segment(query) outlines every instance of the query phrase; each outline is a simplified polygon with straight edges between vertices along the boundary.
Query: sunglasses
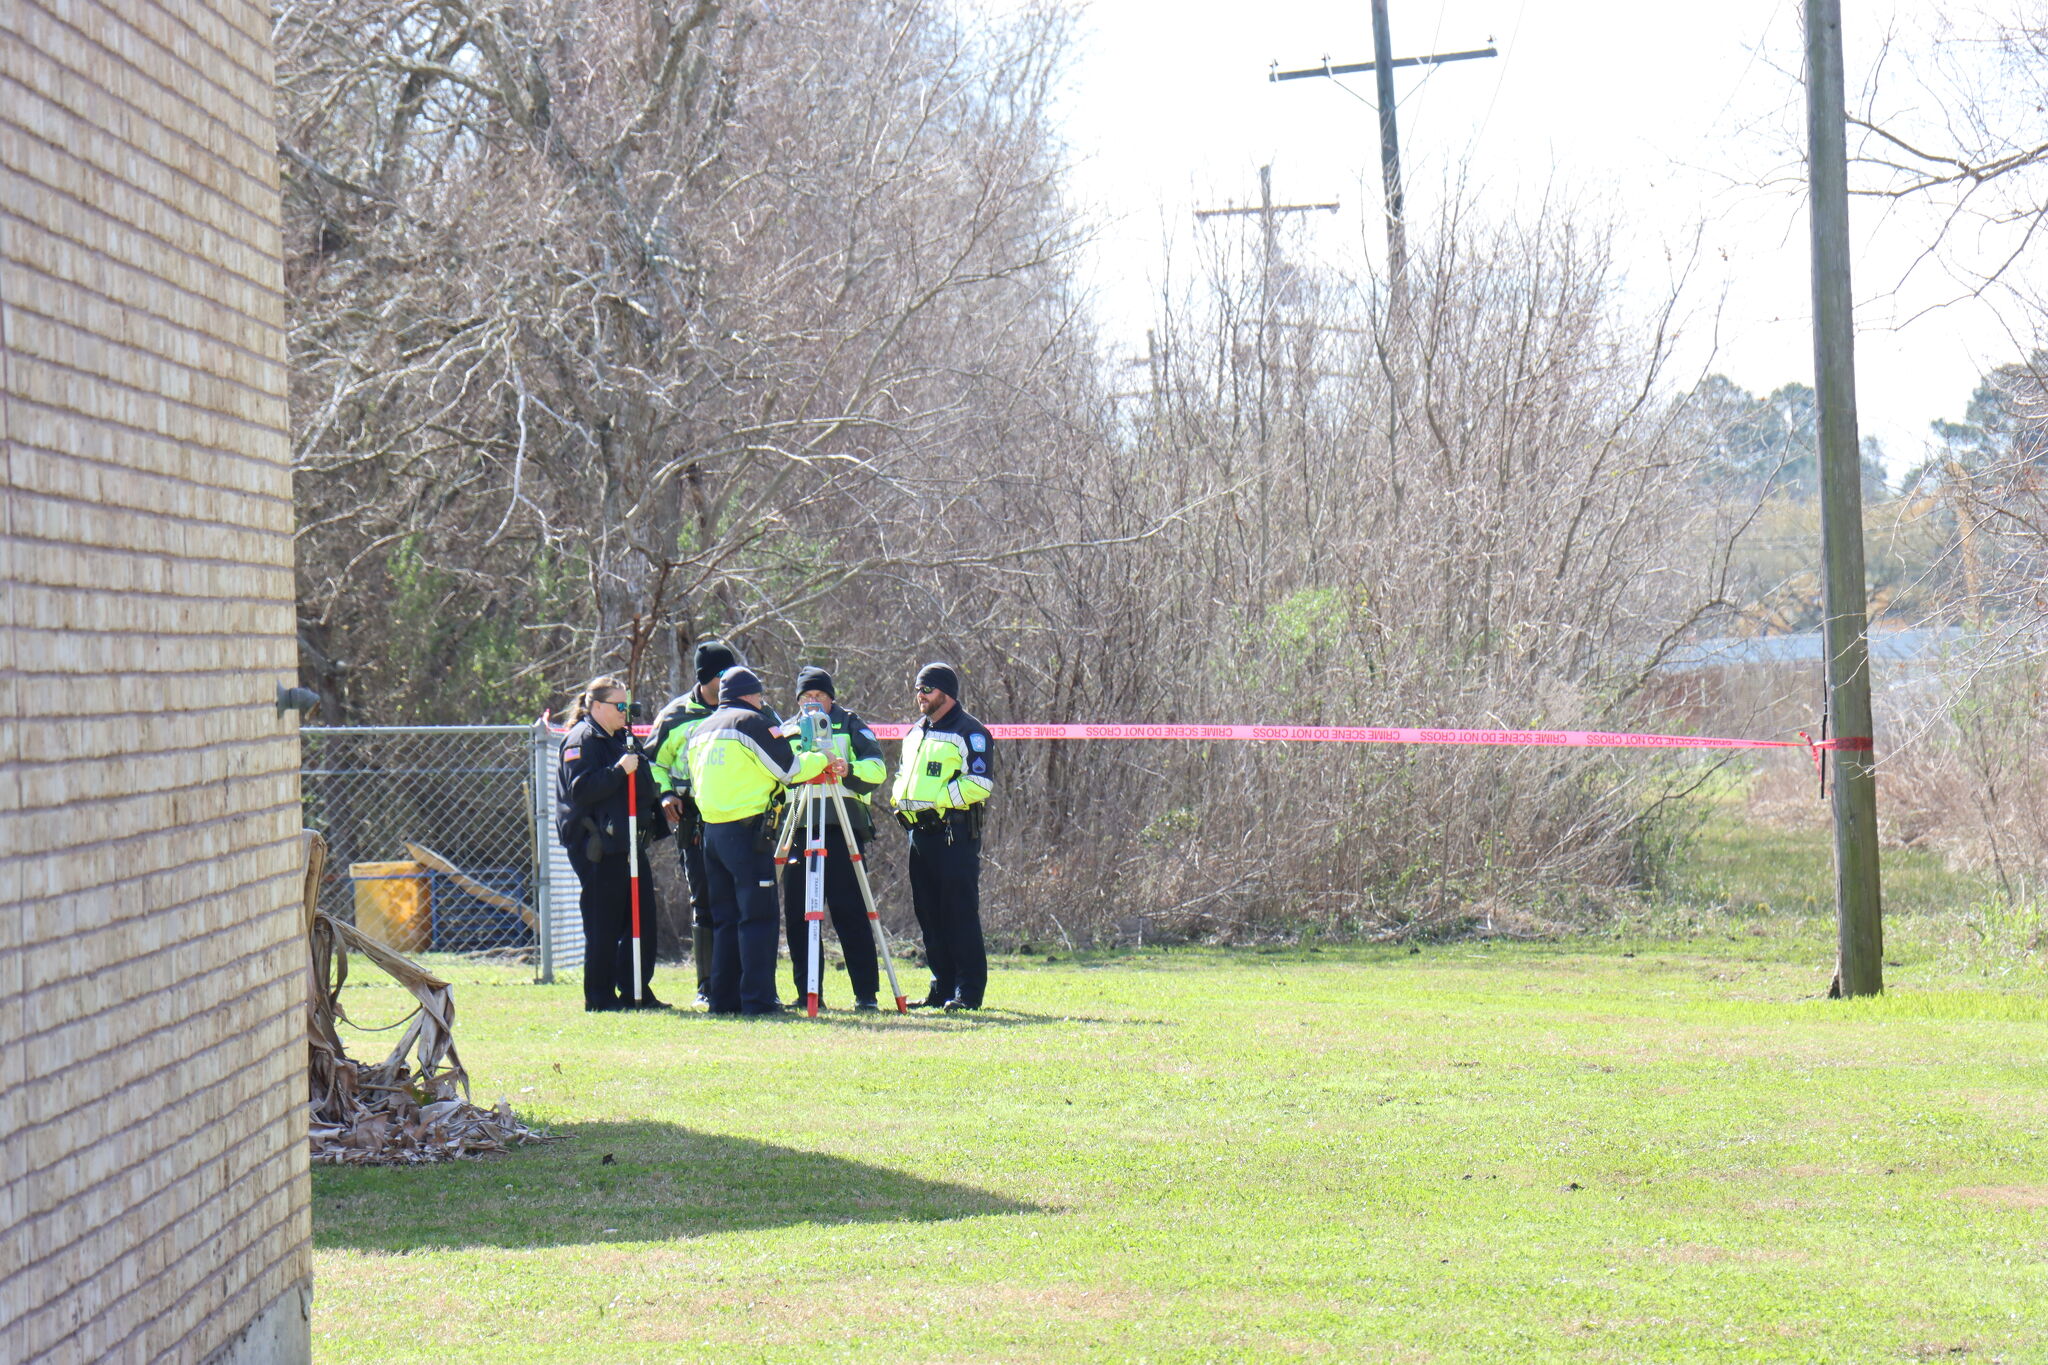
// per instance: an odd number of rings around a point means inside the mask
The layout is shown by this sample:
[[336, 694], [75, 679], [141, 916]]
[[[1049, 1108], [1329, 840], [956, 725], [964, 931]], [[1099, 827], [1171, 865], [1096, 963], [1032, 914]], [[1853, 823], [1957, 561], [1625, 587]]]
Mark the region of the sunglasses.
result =
[[942, 690], [935, 687], [925, 686], [918, 686], [915, 691], [920, 695], [926, 695], [937, 694]]

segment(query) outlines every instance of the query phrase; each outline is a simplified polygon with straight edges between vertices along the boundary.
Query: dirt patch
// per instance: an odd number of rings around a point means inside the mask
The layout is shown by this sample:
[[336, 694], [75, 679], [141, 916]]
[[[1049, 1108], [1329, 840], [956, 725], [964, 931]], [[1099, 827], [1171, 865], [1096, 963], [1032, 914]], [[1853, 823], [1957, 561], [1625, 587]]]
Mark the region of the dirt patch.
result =
[[2009, 1122], [2024, 1118], [2048, 1119], [2048, 1095], [2031, 1095], [2010, 1091], [1984, 1090], [1959, 1091], [1956, 1098], [1974, 1107], [1996, 1116], [2002, 1121]]
[[1056, 1285], [1026, 1286], [1011, 1285], [984, 1287], [968, 1292], [963, 1296], [978, 1300], [982, 1307], [999, 1306], [1004, 1309], [1024, 1311], [1034, 1317], [1051, 1316], [1074, 1321], [1093, 1319], [1107, 1320], [1132, 1316], [1140, 1304], [1151, 1307], [1156, 1297], [1149, 1292], [1133, 1288], [1117, 1289]]
[[1804, 1253], [1785, 1249], [1752, 1247], [1728, 1248], [1709, 1244], [1679, 1243], [1665, 1246], [1644, 1248], [1636, 1254], [1639, 1258], [1677, 1264], [1706, 1265], [1733, 1263], [1748, 1265], [1790, 1264], [1808, 1264], [1812, 1259]]
[[1782, 1196], [1777, 1196], [1754, 1201], [1745, 1206], [1752, 1210], [1779, 1212], [1802, 1212], [1819, 1206], [1814, 1200], [1798, 1199]]
[[1661, 1253], [1661, 1258], [1668, 1261], [1685, 1264], [1715, 1264], [1733, 1259], [1732, 1253], [1724, 1248], [1701, 1244], [1683, 1244], [1664, 1248]]
[[2048, 1208], [2048, 1185], [2027, 1186], [1989, 1186], [1963, 1187], [1947, 1192], [1949, 1196], [2004, 1208], [2029, 1209]]

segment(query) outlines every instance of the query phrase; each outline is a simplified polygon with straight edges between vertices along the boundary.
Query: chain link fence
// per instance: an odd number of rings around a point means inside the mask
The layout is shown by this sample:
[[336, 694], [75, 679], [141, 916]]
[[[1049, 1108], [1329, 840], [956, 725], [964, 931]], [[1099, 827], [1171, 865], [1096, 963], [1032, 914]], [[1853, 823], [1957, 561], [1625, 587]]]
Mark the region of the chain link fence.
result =
[[[320, 908], [405, 952], [517, 952], [531, 955], [540, 982], [583, 965], [578, 882], [552, 826], [560, 731], [545, 724], [427, 727], [301, 727], [304, 825], [325, 835], [330, 849]], [[644, 887], [649, 937], [658, 961], [680, 962], [690, 949], [688, 896], [671, 839], [651, 850], [652, 884]], [[886, 921], [898, 935], [908, 932], [907, 898], [894, 875], [897, 861], [886, 857], [868, 864]]]
[[305, 727], [301, 729], [304, 825], [325, 835], [331, 852], [320, 907], [404, 951], [467, 952], [538, 949], [542, 907], [536, 860], [533, 730], [525, 725], [451, 727]]

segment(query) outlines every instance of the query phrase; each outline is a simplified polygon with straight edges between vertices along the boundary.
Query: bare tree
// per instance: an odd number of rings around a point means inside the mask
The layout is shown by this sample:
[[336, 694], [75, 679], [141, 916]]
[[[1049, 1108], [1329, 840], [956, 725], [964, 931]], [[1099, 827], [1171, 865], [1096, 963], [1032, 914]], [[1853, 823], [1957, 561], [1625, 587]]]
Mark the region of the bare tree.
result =
[[[1222, 238], [1160, 323], [1168, 360], [1146, 412], [1118, 416], [1064, 261], [1078, 237], [1059, 197], [1059, 148], [1046, 112], [1066, 28], [1055, 11], [976, 28], [932, 0], [859, 10], [822, 1], [613, 5], [587, 0], [298, 0], [279, 13], [299, 499], [302, 635], [308, 667], [360, 711], [433, 719], [502, 714], [604, 664], [674, 687], [691, 636], [735, 635], [772, 678], [810, 660], [833, 665], [855, 704], [886, 718], [917, 663], [944, 656], [964, 666], [969, 705], [987, 719], [1238, 719], [1572, 727], [1653, 718], [1652, 680], [1664, 651], [1727, 601], [1726, 529], [1699, 481], [1700, 443], [1666, 393], [1667, 318], [1624, 315], [1603, 233], [1554, 210], [1518, 226], [1460, 217], [1414, 236], [1405, 304], [1280, 242], [1250, 253]], [[1498, 750], [1102, 749], [1009, 747], [989, 899], [999, 935], [1102, 938], [1132, 924], [1229, 938], [1297, 928], [1391, 935], [1569, 920], [1642, 880], [1671, 801], [1699, 772], [1664, 763]]]
[[673, 688], [691, 635], [773, 629], [839, 583], [926, 552], [918, 528], [943, 510], [928, 482], [980, 411], [1030, 393], [1070, 358], [1061, 264], [1073, 238], [1056, 193], [1057, 160], [1043, 109], [1064, 36], [1056, 15], [1028, 14], [1008, 28], [970, 32], [939, 6], [914, 3], [863, 14], [832, 5], [620, 5], [554, 0], [491, 5], [310, 0], [280, 12], [281, 150], [287, 180], [300, 501], [303, 639], [316, 672], [353, 658], [380, 706], [427, 715], [450, 668], [505, 672], [471, 681], [467, 703], [531, 696], [610, 661]]
[[[997, 717], [1553, 726], [1627, 722], [1654, 714], [1646, 686], [1664, 650], [1724, 601], [1726, 556], [1691, 554], [1718, 515], [1699, 478], [1702, 446], [1677, 419], [1664, 382], [1664, 318], [1631, 323], [1617, 309], [1604, 235], [1556, 214], [1522, 227], [1461, 221], [1416, 237], [1406, 309], [1393, 319], [1379, 284], [1293, 263], [1284, 291], [1257, 276], [1274, 263], [1223, 242], [1160, 330], [1172, 360], [1152, 411], [1129, 422], [1082, 476], [1046, 461], [1027, 490], [1015, 465], [1004, 496], [1025, 517], [1035, 507], [1099, 542], [1010, 576], [968, 584], [937, 574], [919, 585], [952, 613], [952, 637], [979, 645]], [[1550, 922], [1569, 919], [1641, 877], [1668, 797], [1698, 779], [1699, 770], [1526, 750], [1344, 750], [1193, 744], [1122, 749], [1012, 746], [991, 894], [1014, 933], [1082, 938], [1128, 931], [1242, 937], [1314, 926], [1343, 935], [1447, 931], [1501, 912], [1496, 930], [1530, 924], [1528, 895], [1544, 896]], [[1175, 515], [1157, 536], [1104, 550], [1167, 508]]]

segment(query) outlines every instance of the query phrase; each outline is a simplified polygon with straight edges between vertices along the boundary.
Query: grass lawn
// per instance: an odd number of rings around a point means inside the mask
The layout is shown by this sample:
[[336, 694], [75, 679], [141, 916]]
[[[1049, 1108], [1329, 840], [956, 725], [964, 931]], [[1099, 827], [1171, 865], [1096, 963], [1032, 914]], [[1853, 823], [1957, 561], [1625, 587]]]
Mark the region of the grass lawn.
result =
[[[499, 1096], [572, 1139], [498, 1159], [416, 1170], [316, 1170], [314, 1347], [318, 1361], [1609, 1360], [2048, 1360], [2048, 1002], [2036, 963], [1996, 971], [1963, 915], [1902, 914], [1893, 922], [1889, 995], [1873, 1002], [1826, 1002], [1828, 925], [1756, 888], [1695, 882], [1644, 929], [1558, 944], [1266, 952], [1182, 950], [1063, 960], [998, 960], [984, 1015], [747, 1023], [691, 1015], [585, 1018], [574, 983], [534, 987], [520, 970], [456, 964], [459, 1045], [485, 1103]], [[357, 973], [344, 999], [365, 1023], [396, 1018], [401, 996]], [[1736, 879], [1752, 876], [1732, 846], [1706, 850]]]

